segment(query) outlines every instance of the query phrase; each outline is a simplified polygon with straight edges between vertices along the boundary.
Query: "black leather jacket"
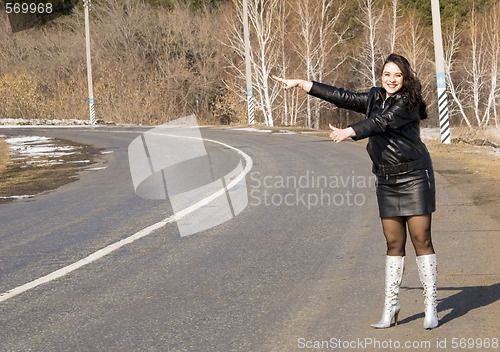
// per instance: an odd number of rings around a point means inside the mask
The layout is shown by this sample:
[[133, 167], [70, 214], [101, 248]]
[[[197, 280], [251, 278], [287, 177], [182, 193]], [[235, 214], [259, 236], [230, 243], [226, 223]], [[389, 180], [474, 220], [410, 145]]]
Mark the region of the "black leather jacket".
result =
[[368, 153], [373, 163], [373, 173], [380, 175], [386, 175], [397, 174], [412, 170], [430, 167], [432, 163], [427, 148], [420, 138], [420, 110], [418, 106], [410, 112], [404, 98], [401, 94], [395, 93], [384, 102], [385, 90], [380, 87], [376, 87], [365, 93], [357, 93], [316, 82], [314, 82], [309, 94], [335, 104], [338, 108], [344, 108], [365, 114], [365, 119], [350, 125], [354, 130], [357, 136], [352, 139], [357, 140], [369, 137], [367, 148]]

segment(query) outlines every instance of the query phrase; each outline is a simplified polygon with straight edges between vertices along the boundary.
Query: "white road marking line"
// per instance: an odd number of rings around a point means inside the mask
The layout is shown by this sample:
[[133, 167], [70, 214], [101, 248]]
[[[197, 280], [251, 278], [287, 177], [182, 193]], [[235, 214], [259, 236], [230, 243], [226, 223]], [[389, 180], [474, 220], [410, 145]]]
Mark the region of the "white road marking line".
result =
[[[253, 160], [245, 153], [239, 149], [224, 143], [218, 141], [207, 139], [201, 139], [204, 141], [216, 143], [233, 150], [240, 154], [245, 160], [245, 167], [243, 171], [224, 188], [190, 206], [179, 212], [161, 221], [149, 226], [126, 238], [107, 246], [76, 262], [42, 277], [10, 290], [4, 293], [0, 294], [0, 302], [4, 301], [38, 286], [60, 278], [72, 272], [105, 256], [122, 247], [148, 235], [170, 223], [175, 221], [193, 212], [209, 203], [229, 190], [239, 183], [239, 182], [251, 169], [253, 165]], [[189, 137], [193, 138], [200, 139], [195, 137]]]

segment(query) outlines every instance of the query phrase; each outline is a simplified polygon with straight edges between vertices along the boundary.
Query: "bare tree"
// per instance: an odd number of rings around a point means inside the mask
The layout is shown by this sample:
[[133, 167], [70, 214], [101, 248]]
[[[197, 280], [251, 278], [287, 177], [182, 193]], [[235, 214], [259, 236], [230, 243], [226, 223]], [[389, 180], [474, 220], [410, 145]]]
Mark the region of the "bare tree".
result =
[[[250, 50], [251, 54], [253, 85], [255, 96], [255, 107], [262, 111], [266, 125], [270, 126], [274, 126], [273, 111], [273, 103], [278, 95], [278, 89], [276, 85], [269, 86], [269, 77], [272, 69], [278, 65], [280, 55], [278, 38], [275, 35], [275, 31], [280, 29], [275, 25], [279, 19], [277, 8], [278, 0], [248, 0], [248, 14], [251, 25], [251, 48]], [[234, 3], [237, 10], [237, 23], [232, 25], [231, 33], [228, 37], [228, 41], [226, 45], [233, 49], [240, 58], [244, 58], [244, 42], [241, 31], [243, 20], [243, 5], [241, 0], [235, 0]], [[230, 66], [233, 71], [238, 72], [242, 79], [246, 76], [238, 64], [231, 60]], [[237, 89], [243, 91], [242, 84], [236, 83]]]
[[423, 87], [424, 99], [427, 100], [431, 89], [426, 89], [434, 83], [433, 69], [429, 67], [430, 63], [428, 59], [429, 55], [428, 40], [424, 26], [418, 13], [414, 10], [408, 12], [404, 22], [407, 23], [400, 37], [400, 45], [401, 51], [409, 61], [417, 76], [420, 80]]
[[[313, 66], [314, 45], [315, 29], [314, 24], [315, 20], [312, 14], [314, 7], [311, 10], [310, 1], [306, 0], [304, 1], [298, 1], [297, 8], [300, 24], [300, 35], [301, 41], [297, 46], [297, 52], [301, 58], [305, 66], [307, 80], [313, 80]], [[311, 97], [307, 95], [306, 106], [306, 119], [305, 126], [311, 128]]]
[[466, 82], [471, 88], [472, 101], [471, 106], [478, 128], [486, 127], [489, 123], [492, 109], [496, 114], [495, 102], [495, 98], [498, 93], [497, 87], [498, 73], [498, 56], [500, 52], [499, 35], [498, 31], [500, 26], [497, 22], [496, 11], [496, 6], [490, 13], [482, 14], [477, 14], [474, 8], [472, 9], [469, 22], [470, 58], [470, 64], [465, 65], [467, 74], [466, 78]]
[[[467, 115], [467, 110], [472, 113], [474, 124], [481, 128], [487, 126], [490, 120], [491, 112], [496, 113], [495, 103], [498, 92], [497, 84], [498, 78], [498, 57], [500, 53], [500, 43], [498, 30], [500, 26], [496, 21], [496, 9], [489, 14], [478, 15], [473, 7], [468, 23], [468, 29], [464, 38], [468, 40], [468, 47], [459, 40], [461, 33], [457, 32], [456, 20], [453, 24], [451, 31], [446, 37], [446, 72], [448, 84], [453, 101], [461, 116], [469, 128], [473, 128], [473, 123]], [[469, 51], [461, 63], [457, 58], [461, 48]], [[459, 69], [463, 74], [456, 74]]]
[[500, 4], [496, 4], [492, 9], [489, 15], [486, 19], [488, 27], [486, 31], [487, 35], [487, 42], [489, 43], [488, 58], [490, 68], [489, 75], [490, 86], [489, 87], [489, 92], [485, 114], [485, 126], [489, 123], [491, 114], [493, 114], [493, 119], [497, 128], [500, 128], [499, 124], [497, 108], [497, 96], [500, 92], [498, 86], [499, 73], [498, 70], [500, 55]]
[[391, 53], [395, 52], [396, 40], [397, 42], [399, 30], [398, 29], [398, 24], [397, 26], [399, 15], [399, 0], [391, 0], [391, 20], [392, 18], [391, 25], [390, 47], [390, 49]]
[[357, 57], [353, 57], [353, 60], [362, 68], [359, 72], [365, 80], [365, 86], [376, 86], [377, 82], [376, 63], [379, 56], [378, 43], [378, 39], [376, 35], [379, 23], [383, 15], [383, 11], [377, 11], [375, 7], [376, 0], [362, 0], [360, 7], [365, 17], [360, 22], [367, 31], [366, 40]]
[[[286, 24], [286, 20], [288, 16], [289, 12], [286, 7], [285, 0], [280, 0], [278, 12], [280, 17], [279, 22], [279, 30], [278, 32], [280, 40], [280, 50], [281, 60], [280, 75], [283, 77], [287, 77], [289, 62], [287, 55], [285, 50], [287, 45], [286, 38], [287, 31]], [[287, 126], [291, 123], [291, 116], [289, 117], [289, 91], [282, 90], [283, 102], [283, 109], [281, 121], [281, 124]]]
[[[333, 7], [334, 0], [299, 0], [297, 6], [297, 12], [300, 23], [300, 42], [296, 45], [297, 51], [305, 66], [307, 79], [321, 81], [327, 76], [338, 68], [340, 64], [344, 62], [345, 58], [337, 58], [336, 65], [328, 67], [326, 61], [333, 61], [330, 53], [343, 42], [347, 28], [336, 29], [339, 19], [344, 7], [340, 6], [335, 9]], [[319, 128], [320, 120], [320, 108], [322, 103], [319, 99], [312, 102], [311, 96], [307, 96], [306, 121], [306, 127]], [[314, 121], [312, 117], [314, 111]]]
[[461, 45], [459, 38], [459, 33], [457, 29], [457, 22], [455, 17], [451, 27], [450, 31], [445, 33], [444, 39], [445, 65], [445, 73], [447, 82], [447, 86], [452, 99], [453, 104], [449, 108], [450, 115], [452, 115], [458, 111], [463, 121], [465, 121], [468, 127], [472, 129], [472, 125], [465, 111], [465, 107], [461, 97], [463, 94], [463, 89], [459, 86], [455, 85], [454, 79], [455, 67], [457, 63], [456, 56]]
[[483, 120], [481, 117], [481, 94], [486, 81], [484, 79], [486, 67], [484, 60], [484, 53], [485, 55], [484, 46], [485, 46], [484, 33], [480, 28], [479, 18], [473, 6], [471, 13], [469, 28], [469, 32], [471, 47], [470, 55], [471, 61], [471, 65], [465, 67], [468, 74], [467, 81], [472, 89], [472, 93], [473, 101], [472, 105], [474, 116], [479, 127], [483, 125]]
[[276, 20], [280, 18], [277, 15], [277, 8], [278, 0], [248, 0], [249, 8], [248, 12], [253, 29], [255, 32], [255, 41], [257, 48], [253, 50], [253, 62], [254, 74], [256, 78], [256, 86], [267, 126], [274, 126], [273, 115], [273, 102], [278, 94], [278, 89], [276, 84], [273, 89], [269, 85], [269, 79], [271, 71], [277, 64], [279, 59], [279, 52], [277, 49], [276, 36], [274, 36]]

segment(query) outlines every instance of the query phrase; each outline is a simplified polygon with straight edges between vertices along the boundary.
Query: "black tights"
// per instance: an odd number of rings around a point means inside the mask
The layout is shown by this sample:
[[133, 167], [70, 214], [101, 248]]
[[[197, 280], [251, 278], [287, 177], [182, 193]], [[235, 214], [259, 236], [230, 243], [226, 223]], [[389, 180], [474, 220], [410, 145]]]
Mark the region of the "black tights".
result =
[[424, 215], [420, 215], [404, 217], [390, 217], [381, 219], [384, 233], [387, 243], [387, 255], [392, 256], [405, 256], [405, 248], [407, 235], [406, 231], [407, 225], [409, 231], [411, 240], [417, 256], [432, 254], [434, 254], [434, 251], [431, 238], [431, 214]]

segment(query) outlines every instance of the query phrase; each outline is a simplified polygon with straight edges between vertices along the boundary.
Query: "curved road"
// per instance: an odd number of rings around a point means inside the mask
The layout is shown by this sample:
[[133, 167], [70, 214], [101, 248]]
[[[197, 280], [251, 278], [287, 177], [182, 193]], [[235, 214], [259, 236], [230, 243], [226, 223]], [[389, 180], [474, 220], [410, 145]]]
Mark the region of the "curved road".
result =
[[[0, 351], [324, 351], [328, 350], [383, 351], [406, 349], [416, 351], [458, 351], [454, 344], [461, 338], [480, 340], [499, 338], [500, 291], [497, 255], [490, 244], [498, 238], [500, 226], [484, 215], [438, 174], [438, 211], [434, 217], [434, 239], [439, 261], [439, 315], [441, 326], [431, 331], [423, 331], [423, 300], [412, 248], [408, 242], [406, 268], [401, 295], [400, 325], [389, 329], [373, 331], [369, 324], [378, 321], [383, 299], [384, 243], [379, 222], [369, 161], [362, 143], [348, 142], [336, 145], [325, 138], [300, 134], [260, 133], [227, 129], [204, 128], [202, 137], [226, 143], [248, 154], [253, 159], [253, 168], [246, 177], [249, 203], [246, 209], [230, 221], [190, 236], [181, 237], [175, 223], [171, 223], [132, 243], [67, 275], [0, 302]], [[93, 145], [113, 153], [105, 155], [104, 170], [82, 172], [79, 180], [29, 200], [0, 205], [0, 294], [58, 270], [172, 215], [170, 202], [142, 199], [134, 194], [127, 155], [127, 147], [145, 128], [91, 127], [86, 128], [50, 128], [2, 129], [2, 134], [39, 135], [64, 138]], [[233, 151], [220, 145], [205, 143], [207, 148], [232, 161], [241, 158]]]

